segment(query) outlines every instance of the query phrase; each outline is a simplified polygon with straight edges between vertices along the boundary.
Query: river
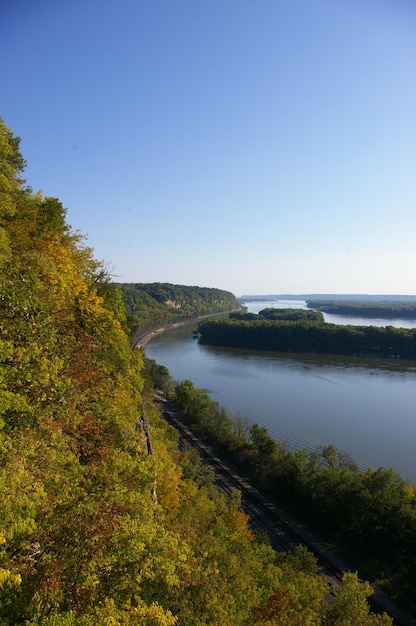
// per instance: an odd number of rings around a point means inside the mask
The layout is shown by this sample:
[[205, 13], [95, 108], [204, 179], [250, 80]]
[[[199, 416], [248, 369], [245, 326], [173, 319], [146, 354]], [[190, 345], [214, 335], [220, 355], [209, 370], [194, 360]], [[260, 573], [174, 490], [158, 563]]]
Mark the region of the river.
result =
[[[145, 347], [146, 356], [167, 367], [175, 380], [191, 380], [196, 386], [207, 390], [211, 398], [246, 420], [248, 426], [253, 422], [266, 426], [272, 438], [284, 440], [290, 449], [305, 448], [311, 452], [331, 443], [351, 456], [361, 469], [369, 467], [392, 467], [406, 479], [416, 484], [416, 362], [396, 360], [363, 359], [321, 355], [292, 354], [243, 350], [200, 345], [193, 336], [191, 325], [171, 330], [156, 336]], [[416, 327], [416, 320], [374, 320], [342, 317], [342, 323], [387, 325]], [[255, 312], [273, 304], [269, 302], [245, 303], [249, 311]], [[273, 306], [286, 306], [281, 302], [274, 302]]]

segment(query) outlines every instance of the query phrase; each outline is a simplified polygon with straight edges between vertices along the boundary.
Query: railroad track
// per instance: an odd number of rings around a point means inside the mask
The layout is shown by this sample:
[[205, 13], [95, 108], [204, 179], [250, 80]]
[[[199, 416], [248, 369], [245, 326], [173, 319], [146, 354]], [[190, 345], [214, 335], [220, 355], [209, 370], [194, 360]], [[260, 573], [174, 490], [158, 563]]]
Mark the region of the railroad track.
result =
[[277, 551], [289, 551], [301, 544], [306, 546], [313, 552], [318, 560], [318, 565], [321, 573], [335, 578], [334, 582], [339, 583], [342, 579], [343, 572], [351, 570], [329, 562], [324, 553], [324, 549], [321, 545], [319, 553], [317, 548], [318, 544], [312, 537], [307, 537], [307, 531], [276, 508], [265, 496], [214, 454], [212, 448], [204, 443], [190, 431], [184, 423], [179, 420], [176, 414], [172, 409], [164, 406], [164, 416], [179, 432], [181, 450], [191, 446], [198, 451], [204, 464], [214, 472], [216, 479], [216, 484], [222, 492], [229, 496], [236, 490], [241, 491], [243, 509], [249, 517], [250, 526], [257, 531], [262, 531], [266, 533], [273, 548]]
[[[303, 545], [317, 558], [318, 572], [326, 580], [328, 587], [328, 593], [333, 595], [341, 581], [344, 573], [354, 571], [352, 567], [331, 551], [305, 528], [284, 511], [279, 509], [251, 484], [215, 455], [211, 447], [207, 445], [194, 435], [178, 417], [177, 413], [170, 404], [160, 397], [155, 397], [161, 406], [165, 419], [176, 428], [179, 434], [179, 446], [181, 450], [192, 447], [199, 452], [202, 462], [215, 473], [217, 487], [228, 496], [237, 489], [241, 492], [242, 505], [249, 518], [250, 527], [255, 531], [260, 531], [266, 533], [273, 548], [277, 551], [288, 551], [299, 545]], [[369, 604], [372, 610], [377, 613], [385, 612], [393, 618], [395, 626], [416, 626], [416, 619], [390, 600], [383, 590], [376, 585], [372, 584], [373, 594], [369, 600]]]
[[175, 322], [165, 324], [157, 327], [153, 327], [142, 332], [138, 332], [134, 337], [131, 344], [133, 350], [142, 348], [146, 345], [148, 341], [156, 335], [168, 330], [182, 326], [191, 325], [197, 325], [200, 321], [214, 317], [227, 317], [233, 311], [227, 311], [229, 312], [213, 313], [199, 316], [191, 319], [179, 320]]

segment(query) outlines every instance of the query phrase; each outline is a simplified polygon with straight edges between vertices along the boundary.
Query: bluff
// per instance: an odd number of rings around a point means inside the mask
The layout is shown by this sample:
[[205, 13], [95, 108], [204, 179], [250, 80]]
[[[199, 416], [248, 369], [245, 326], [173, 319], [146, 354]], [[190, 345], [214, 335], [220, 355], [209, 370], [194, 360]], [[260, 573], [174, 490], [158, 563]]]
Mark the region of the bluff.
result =
[[146, 330], [153, 327], [194, 318], [205, 315], [231, 311], [240, 308], [239, 303], [234, 295], [230, 292], [214, 288], [194, 286], [176, 285], [168, 283], [120, 283], [116, 284], [120, 289], [124, 301], [126, 305], [130, 323], [134, 330]]

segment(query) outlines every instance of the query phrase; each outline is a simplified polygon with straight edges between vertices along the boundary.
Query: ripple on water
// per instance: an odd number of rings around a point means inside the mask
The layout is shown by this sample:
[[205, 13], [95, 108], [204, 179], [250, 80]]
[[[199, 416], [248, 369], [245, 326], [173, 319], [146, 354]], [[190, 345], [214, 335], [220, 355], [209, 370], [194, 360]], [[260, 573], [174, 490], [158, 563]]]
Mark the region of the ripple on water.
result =
[[321, 355], [293, 355], [215, 348], [200, 345], [183, 332], [163, 343], [160, 336], [154, 338], [146, 347], [146, 354], [168, 368], [173, 378], [177, 380], [191, 379], [196, 387], [208, 389], [212, 398], [250, 423], [254, 422], [267, 427], [272, 437], [285, 440], [290, 449], [304, 448], [311, 451], [330, 443], [349, 454], [360, 467], [393, 467], [406, 478], [416, 483], [416, 369], [414, 363], [399, 361], [351, 359]]

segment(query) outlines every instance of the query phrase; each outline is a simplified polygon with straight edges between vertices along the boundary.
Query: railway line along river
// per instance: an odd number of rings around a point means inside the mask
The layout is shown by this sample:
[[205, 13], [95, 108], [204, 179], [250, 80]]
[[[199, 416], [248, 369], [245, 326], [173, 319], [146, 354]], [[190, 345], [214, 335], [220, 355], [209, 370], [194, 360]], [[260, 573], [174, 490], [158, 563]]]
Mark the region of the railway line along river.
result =
[[[146, 356], [167, 367], [175, 380], [191, 380], [195, 386], [206, 389], [212, 399], [245, 419], [248, 425], [255, 422], [266, 427], [273, 438], [285, 440], [290, 449], [303, 448], [313, 451], [331, 443], [352, 457], [361, 469], [369, 467], [391, 467], [408, 480], [416, 484], [416, 362], [393, 360], [348, 358], [328, 355], [292, 354], [201, 346], [192, 334], [193, 326], [183, 326], [155, 335], [145, 346]], [[378, 325], [402, 325], [392, 320], [378, 320]], [[344, 317], [342, 323], [364, 323]], [[269, 306], [268, 302], [253, 304], [260, 309]], [[367, 319], [365, 324], [374, 323]]]

